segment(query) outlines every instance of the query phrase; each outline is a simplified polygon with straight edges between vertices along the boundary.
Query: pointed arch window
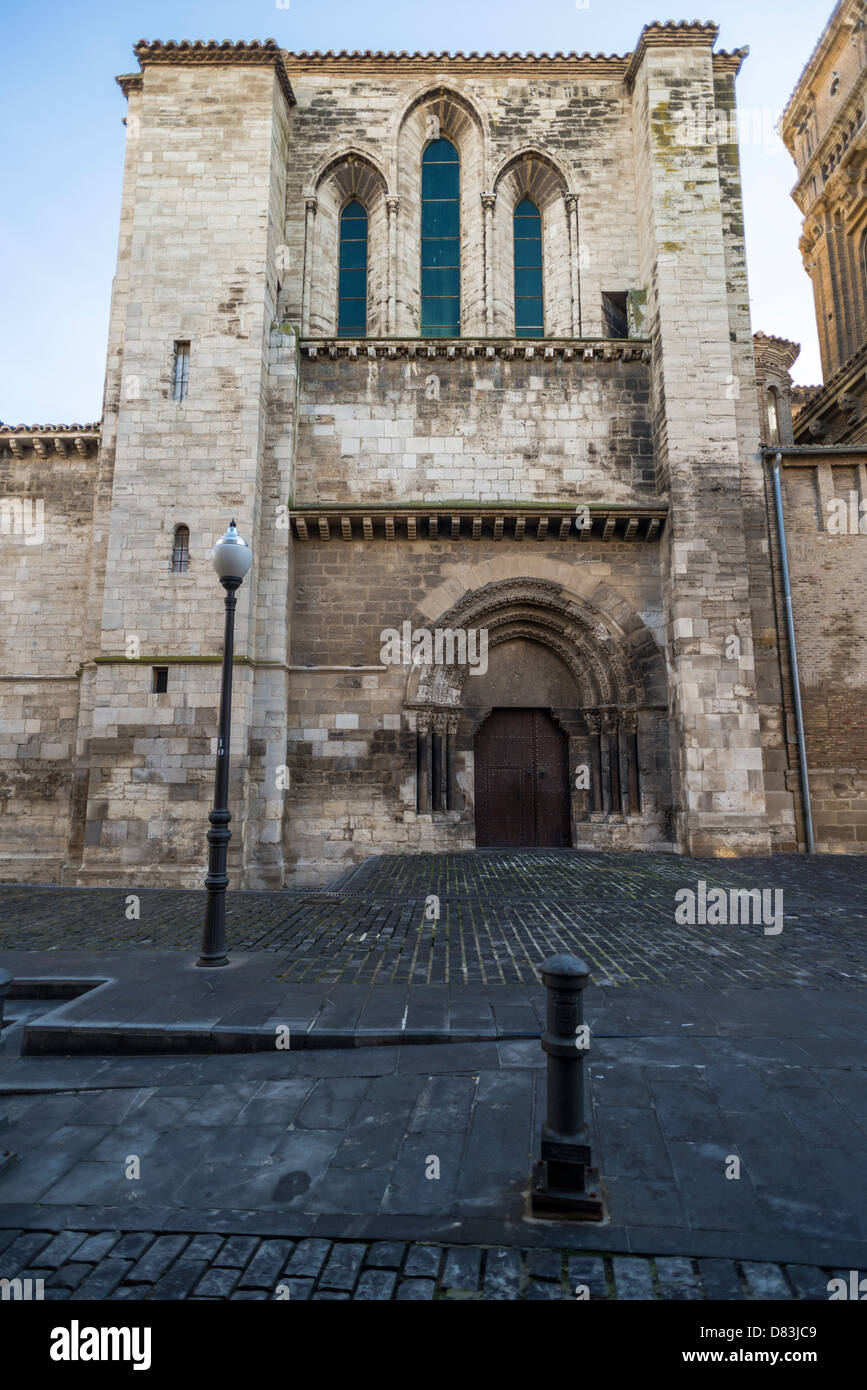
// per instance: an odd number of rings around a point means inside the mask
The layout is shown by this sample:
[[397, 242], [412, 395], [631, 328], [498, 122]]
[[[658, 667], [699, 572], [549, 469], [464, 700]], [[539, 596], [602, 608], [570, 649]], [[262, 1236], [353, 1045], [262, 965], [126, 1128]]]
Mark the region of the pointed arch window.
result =
[[171, 567], [173, 572], [186, 572], [189, 567], [189, 528], [185, 525], [177, 525], [174, 531]]
[[338, 328], [338, 337], [364, 337], [367, 330], [367, 274], [368, 252], [368, 219], [366, 210], [357, 199], [353, 199], [344, 208], [340, 218], [339, 255]]
[[457, 149], [448, 139], [441, 138], [431, 142], [424, 151], [422, 162], [421, 277], [421, 335], [429, 337], [456, 337], [460, 335], [460, 163]]
[[516, 205], [514, 213], [514, 277], [515, 299], [515, 333], [518, 338], [539, 337], [544, 335], [542, 271], [541, 215], [539, 209], [531, 199], [525, 197]]

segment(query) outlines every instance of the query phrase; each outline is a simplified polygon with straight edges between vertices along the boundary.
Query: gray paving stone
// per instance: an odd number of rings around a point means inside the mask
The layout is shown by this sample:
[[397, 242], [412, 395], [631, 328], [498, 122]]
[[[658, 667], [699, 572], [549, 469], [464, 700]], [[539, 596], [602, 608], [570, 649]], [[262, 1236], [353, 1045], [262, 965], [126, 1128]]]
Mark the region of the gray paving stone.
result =
[[229, 1296], [231, 1301], [267, 1301], [269, 1296], [267, 1291], [260, 1289], [238, 1289]]
[[312, 1296], [313, 1300], [342, 1301], [350, 1301], [350, 1294], [346, 1292], [334, 1290], [318, 1290]]
[[233, 1236], [227, 1240], [213, 1261], [216, 1266], [228, 1266], [241, 1270], [253, 1257], [259, 1244], [259, 1238], [254, 1236]]
[[198, 1234], [193, 1237], [184, 1253], [184, 1260], [211, 1262], [219, 1251], [224, 1241], [224, 1237], [216, 1234]]
[[792, 1299], [792, 1293], [779, 1266], [765, 1262], [742, 1261], [741, 1267], [753, 1298], [768, 1300]]
[[403, 1279], [398, 1288], [396, 1297], [398, 1301], [429, 1301], [433, 1299], [436, 1286], [434, 1280], [418, 1278], [419, 1279]]
[[155, 1283], [184, 1249], [188, 1241], [188, 1235], [160, 1235], [134, 1265], [125, 1282], [131, 1283]]
[[482, 1250], [472, 1247], [452, 1247], [447, 1252], [442, 1284], [443, 1289], [462, 1290], [473, 1292], [478, 1291], [482, 1261]]
[[414, 1244], [410, 1248], [403, 1269], [403, 1278], [428, 1277], [435, 1280], [438, 1274], [442, 1256], [442, 1247]]
[[525, 1274], [523, 1261], [520, 1251], [510, 1248], [499, 1247], [486, 1251], [485, 1272], [483, 1290], [486, 1299], [503, 1300], [510, 1300], [517, 1297]]
[[695, 1300], [701, 1298], [702, 1291], [698, 1276], [693, 1269], [693, 1261], [682, 1257], [656, 1257], [655, 1264], [658, 1284], [662, 1298], [669, 1300]]
[[828, 1301], [828, 1295], [827, 1285], [830, 1276], [819, 1267], [802, 1265], [786, 1265], [785, 1273], [793, 1287], [797, 1298], [810, 1301]]
[[375, 1242], [369, 1247], [365, 1262], [367, 1266], [376, 1268], [399, 1269], [405, 1253], [409, 1247], [405, 1244], [394, 1242]]
[[179, 1300], [187, 1298], [208, 1269], [207, 1261], [200, 1259], [196, 1260], [190, 1259], [186, 1251], [183, 1256], [174, 1263], [154, 1286], [152, 1297], [162, 1300]]
[[20, 1269], [31, 1263], [41, 1251], [48, 1248], [52, 1242], [52, 1235], [48, 1232], [35, 1231], [20, 1234], [9, 1245], [3, 1255], [3, 1268], [11, 1272], [5, 1277], [14, 1277]]
[[126, 1233], [112, 1248], [111, 1253], [113, 1258], [129, 1258], [137, 1261], [153, 1243], [156, 1238], [155, 1233], [139, 1232]]
[[309, 1238], [299, 1241], [286, 1267], [286, 1273], [290, 1278], [294, 1278], [306, 1276], [315, 1279], [318, 1275], [327, 1257], [331, 1245], [330, 1241], [314, 1238]]
[[252, 1288], [271, 1289], [278, 1280], [280, 1273], [284, 1269], [293, 1249], [293, 1241], [275, 1239], [263, 1241], [243, 1273], [239, 1283], [239, 1289]]
[[331, 1288], [351, 1291], [357, 1279], [365, 1254], [364, 1246], [342, 1243], [333, 1246], [329, 1257], [320, 1275], [319, 1288]]
[[50, 1279], [51, 1285], [72, 1290], [76, 1289], [91, 1272], [94, 1267], [90, 1264], [71, 1262], [53, 1273]]
[[[291, 1300], [306, 1300], [311, 1297], [315, 1281], [311, 1278], [288, 1278], [284, 1276], [277, 1282], [281, 1285], [289, 1287]], [[275, 1286], [275, 1292], [271, 1297], [276, 1300], [278, 1296]]]
[[615, 1256], [612, 1262], [614, 1273], [616, 1296], [618, 1300], [647, 1300], [655, 1298], [651, 1277], [649, 1260], [632, 1257], [621, 1257]]
[[528, 1275], [533, 1279], [549, 1281], [560, 1283], [562, 1278], [562, 1268], [563, 1258], [560, 1251], [534, 1251], [527, 1253], [526, 1264]]
[[369, 1268], [364, 1270], [360, 1276], [353, 1295], [355, 1300], [366, 1300], [384, 1301], [392, 1299], [398, 1275], [393, 1270]]
[[108, 1255], [121, 1236], [119, 1231], [108, 1231], [94, 1234], [87, 1239], [78, 1249], [76, 1253], [78, 1260], [88, 1262], [97, 1263]]
[[593, 1256], [569, 1255], [567, 1259], [567, 1281], [573, 1298], [578, 1285], [586, 1287], [591, 1299], [599, 1299], [608, 1297], [607, 1283], [603, 1258]]
[[107, 1258], [101, 1262], [75, 1290], [75, 1299], [102, 1300], [109, 1298], [120, 1283], [127, 1277], [133, 1265], [133, 1261]]
[[240, 1277], [240, 1272], [237, 1268], [212, 1266], [203, 1276], [195, 1288], [195, 1293], [199, 1296], [208, 1297], [227, 1298], [234, 1289]]
[[734, 1261], [720, 1258], [709, 1258], [698, 1260], [700, 1278], [705, 1295], [708, 1300], [742, 1300], [745, 1296], [742, 1283]]
[[62, 1231], [53, 1237], [49, 1242], [39, 1253], [39, 1266], [46, 1269], [57, 1269], [69, 1261], [78, 1248], [80, 1248], [86, 1239], [86, 1232]]
[[553, 1301], [562, 1299], [564, 1295], [560, 1285], [549, 1281], [529, 1279], [523, 1294], [524, 1299], [530, 1301]]

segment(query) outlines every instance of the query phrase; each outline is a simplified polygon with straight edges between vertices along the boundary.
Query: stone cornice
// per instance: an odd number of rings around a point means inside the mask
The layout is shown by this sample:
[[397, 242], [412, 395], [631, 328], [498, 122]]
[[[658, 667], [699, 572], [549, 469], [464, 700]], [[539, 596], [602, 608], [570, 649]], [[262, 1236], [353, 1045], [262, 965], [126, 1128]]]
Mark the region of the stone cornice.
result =
[[690, 21], [670, 22], [664, 23], [655, 22], [648, 25], [641, 32], [637, 46], [631, 57], [625, 76], [626, 85], [631, 88], [648, 49], [660, 47], [670, 48], [701, 45], [712, 48], [718, 38], [719, 30], [718, 26], [711, 22]]
[[98, 449], [100, 437], [100, 426], [98, 422], [85, 425], [74, 424], [66, 425], [0, 426], [0, 453], [10, 452], [15, 458], [25, 458], [25, 451], [32, 451], [39, 457], [46, 459], [51, 456], [66, 458], [73, 450], [81, 457], [87, 457], [91, 451]]
[[120, 87], [125, 97], [129, 100], [130, 92], [140, 92], [143, 87], [143, 74], [141, 72], [135, 73], [118, 75], [115, 80]]
[[803, 443], [802, 437], [811, 425], [819, 421], [823, 415], [836, 407], [841, 396], [851, 394], [850, 388], [860, 385], [867, 367], [867, 344], [864, 344], [799, 410], [794, 420], [794, 430], [799, 442]]
[[284, 53], [273, 38], [263, 41], [191, 41], [187, 40], [162, 42], [141, 40], [134, 45], [134, 51], [142, 70], [155, 64], [204, 65], [226, 64], [273, 68], [288, 104], [293, 107], [296, 103], [284, 61]]
[[391, 541], [508, 539], [513, 541], [555, 539], [562, 541], [657, 541], [669, 510], [664, 500], [658, 498], [649, 503], [589, 503], [578, 511], [572, 503], [517, 502], [509, 500], [485, 502], [462, 501], [403, 504], [323, 503], [290, 507], [289, 516], [298, 541], [341, 539], [345, 541], [384, 539]]
[[473, 359], [482, 361], [499, 358], [538, 361], [551, 360], [650, 361], [650, 339], [555, 339], [471, 338], [449, 339], [410, 338], [348, 339], [306, 337], [299, 342], [301, 355], [311, 360], [344, 358], [354, 360], [411, 358], [428, 359]]
[[772, 335], [768, 335], [759, 331], [753, 334], [754, 351], [757, 368], [771, 368], [787, 374], [799, 355], [801, 348], [799, 343]]
[[593, 77], [622, 81], [631, 55], [613, 55], [570, 52], [549, 54], [439, 52], [345, 51], [285, 52], [285, 61], [293, 75], [325, 74], [406, 75], [454, 72], [456, 76], [491, 75], [498, 70], [535, 77], [541, 76], [570, 78]]

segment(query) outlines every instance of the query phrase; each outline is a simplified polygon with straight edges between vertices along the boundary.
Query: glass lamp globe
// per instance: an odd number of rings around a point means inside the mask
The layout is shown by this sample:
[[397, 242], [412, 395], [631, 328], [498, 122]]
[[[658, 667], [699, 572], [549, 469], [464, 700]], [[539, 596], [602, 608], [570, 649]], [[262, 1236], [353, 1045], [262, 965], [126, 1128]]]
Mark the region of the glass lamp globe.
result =
[[211, 554], [215, 571], [220, 579], [232, 578], [242, 582], [252, 563], [252, 550], [239, 534], [234, 519], [233, 519], [225, 533], [212, 549]]

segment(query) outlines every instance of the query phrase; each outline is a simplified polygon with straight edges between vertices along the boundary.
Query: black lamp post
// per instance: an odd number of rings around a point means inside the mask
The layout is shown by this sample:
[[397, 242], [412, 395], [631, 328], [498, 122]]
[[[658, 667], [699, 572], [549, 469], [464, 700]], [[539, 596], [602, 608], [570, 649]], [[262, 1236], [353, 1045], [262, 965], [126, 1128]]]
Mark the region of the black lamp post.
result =
[[228, 797], [234, 619], [237, 591], [252, 563], [252, 548], [240, 537], [233, 519], [228, 529], [211, 551], [214, 568], [225, 590], [225, 626], [222, 668], [214, 805], [209, 815], [210, 827], [207, 836], [209, 847], [208, 874], [203, 882], [208, 894], [201, 952], [197, 965], [210, 967], [227, 965], [225, 921], [225, 906], [228, 877], [226, 870], [228, 844], [230, 839]]

